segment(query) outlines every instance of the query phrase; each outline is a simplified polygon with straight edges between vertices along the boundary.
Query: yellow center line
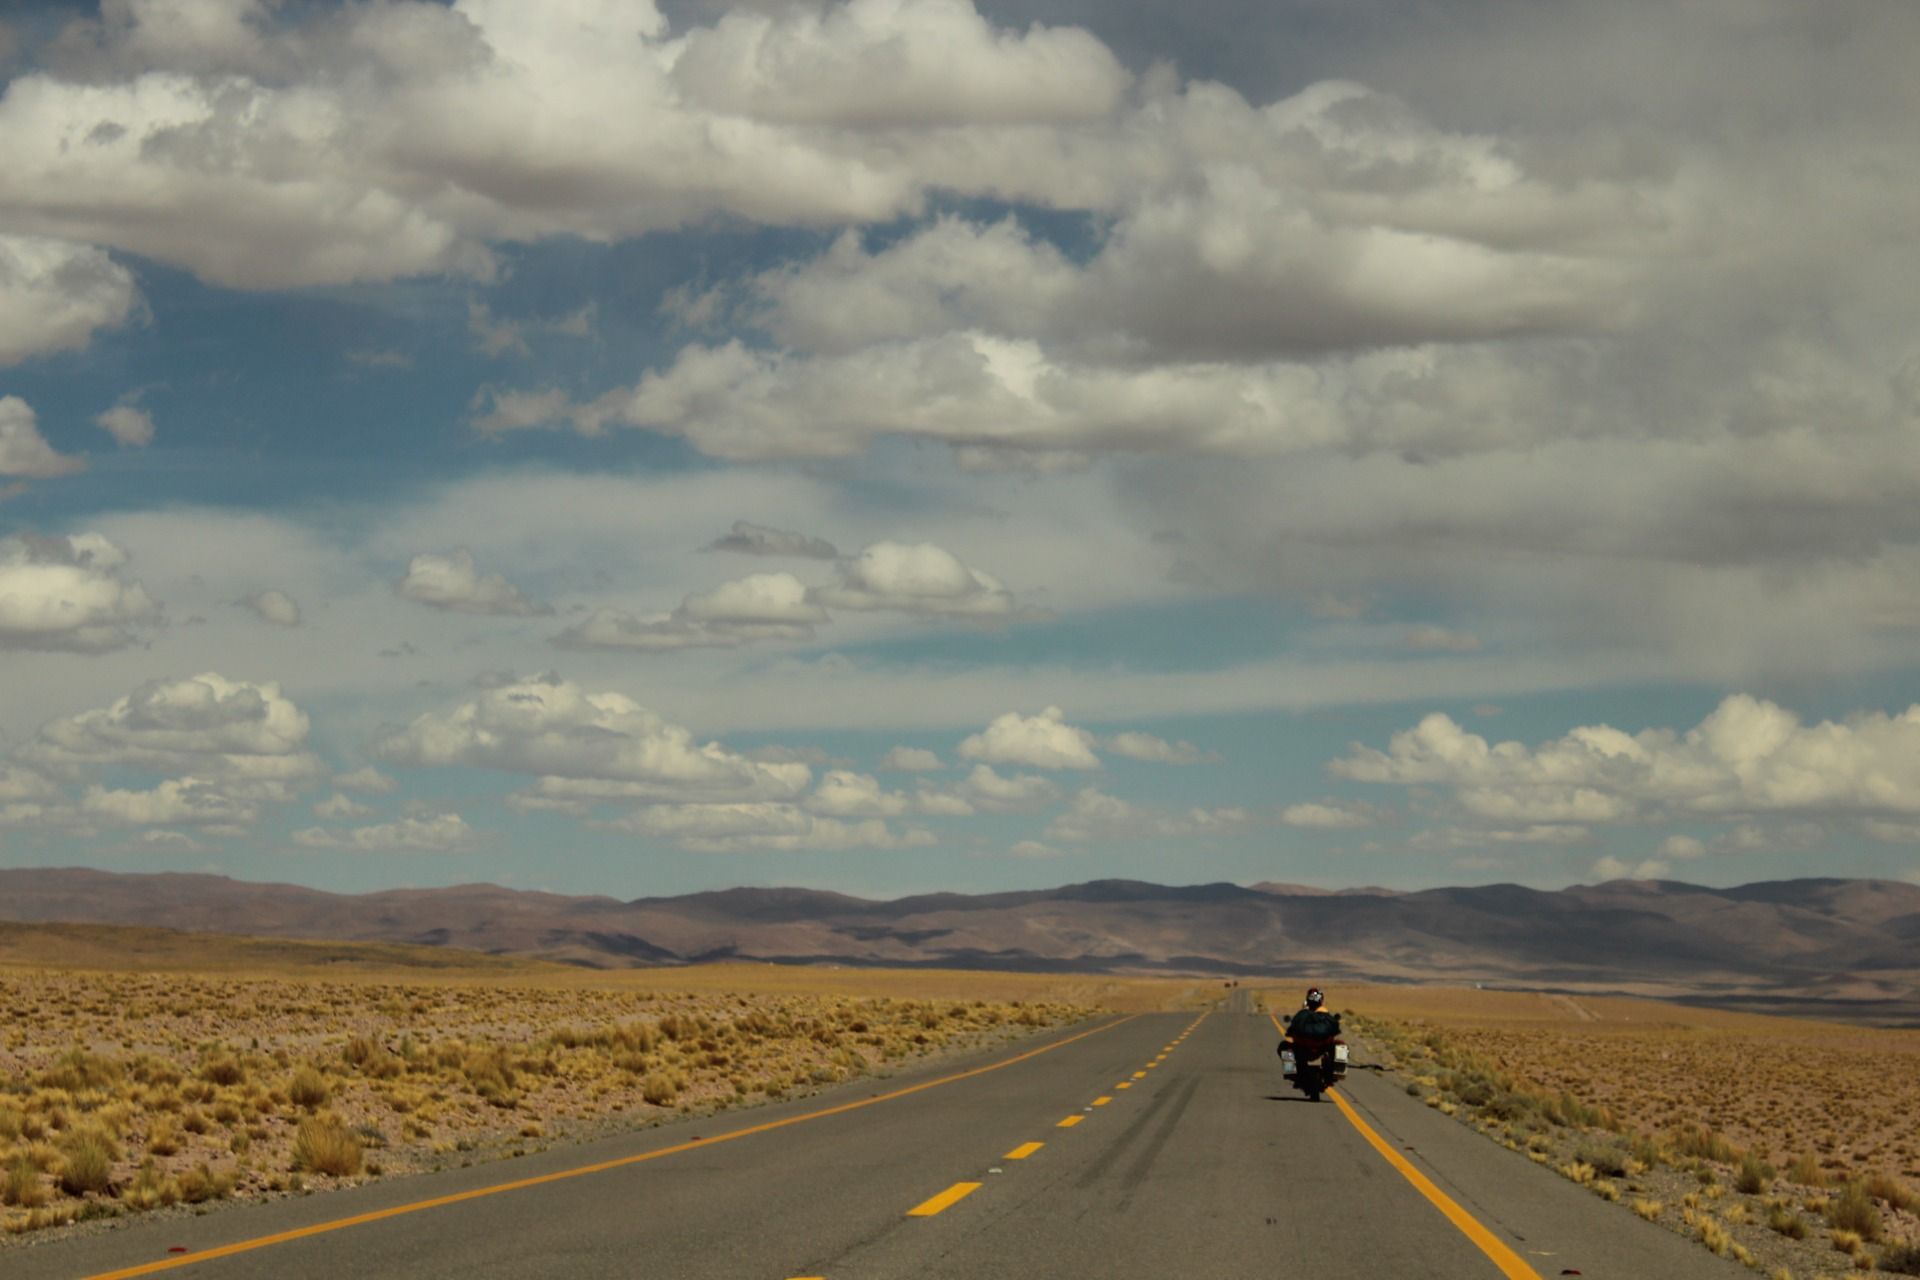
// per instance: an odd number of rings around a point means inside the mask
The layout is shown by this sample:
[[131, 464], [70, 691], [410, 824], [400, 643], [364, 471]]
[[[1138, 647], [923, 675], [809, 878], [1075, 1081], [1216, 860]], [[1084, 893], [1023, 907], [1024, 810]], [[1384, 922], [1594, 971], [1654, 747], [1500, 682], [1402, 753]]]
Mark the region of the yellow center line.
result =
[[1112, 1100], [1110, 1096], [1103, 1095], [1093, 1100], [1092, 1106], [1103, 1106], [1109, 1104]]
[[1128, 1089], [1132, 1087], [1131, 1081], [1124, 1081], [1122, 1082], [1118, 1082], [1114, 1087], [1118, 1090]]
[[1145, 1077], [1145, 1071], [1136, 1071], [1133, 1075], [1133, 1079], [1138, 1080]]
[[960, 1182], [909, 1210], [907, 1216], [928, 1217], [936, 1215], [978, 1189], [982, 1184], [978, 1182]]
[[[1337, 1091], [1329, 1091], [1327, 1096], [1332, 1098], [1345, 1117], [1369, 1144], [1380, 1154], [1424, 1197], [1431, 1203], [1510, 1280], [1542, 1280], [1538, 1273], [1497, 1236], [1436, 1186], [1408, 1160], [1375, 1132]], [[1277, 1019], [1270, 1015], [1277, 1030], [1284, 1031]]]
[[1077, 1114], [1067, 1116], [1058, 1122], [1056, 1127], [1065, 1128], [1069, 1128], [1078, 1125], [1086, 1117]]
[[414, 1213], [514, 1191], [613, 1170], [869, 1107], [1009, 1067], [1134, 1020], [1138, 1014], [1123, 1017], [996, 1063], [992, 1063], [875, 1096], [642, 1153], [477, 1188], [341, 1218], [91, 1276], [85, 1280], [125, 1280]]
[[1035, 1141], [1022, 1144], [1009, 1152], [1002, 1158], [1010, 1160], [1018, 1160], [1027, 1158], [1042, 1148], [1045, 1144]]

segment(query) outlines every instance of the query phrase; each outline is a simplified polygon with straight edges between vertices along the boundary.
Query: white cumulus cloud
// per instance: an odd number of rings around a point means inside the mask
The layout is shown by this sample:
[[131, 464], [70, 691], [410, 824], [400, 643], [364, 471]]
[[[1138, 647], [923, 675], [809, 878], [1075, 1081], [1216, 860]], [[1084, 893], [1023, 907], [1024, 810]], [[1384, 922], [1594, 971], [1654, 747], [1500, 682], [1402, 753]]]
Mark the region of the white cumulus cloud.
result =
[[511, 616], [530, 616], [551, 613], [551, 608], [533, 602], [501, 574], [480, 574], [471, 551], [461, 547], [448, 554], [422, 553], [412, 557], [405, 575], [396, 585], [396, 591], [404, 598], [439, 609], [472, 614]]
[[813, 793], [805, 800], [805, 807], [809, 812], [836, 818], [892, 817], [907, 813], [912, 803], [903, 793], [885, 791], [873, 776], [846, 770], [830, 770], [822, 776]]
[[47, 537], [22, 534], [0, 538], [0, 648], [31, 649], [99, 653], [134, 644], [142, 631], [159, 621], [159, 608], [138, 581], [128, 581], [121, 573], [129, 558], [126, 552], [99, 534]]
[[[1654, 727], [1632, 735], [1605, 725], [1584, 726], [1534, 747], [1515, 741], [1492, 743], [1438, 713], [1391, 737], [1386, 752], [1359, 745], [1330, 766], [1335, 774], [1355, 781], [1449, 788], [1462, 810], [1494, 825], [1619, 823], [1679, 816], [1731, 819], [1759, 815], [1817, 818], [1826, 815], [1894, 816], [1920, 813], [1920, 705], [1894, 716], [1874, 710], [1809, 726], [1779, 704], [1735, 694], [1686, 732]], [[1665, 858], [1697, 856], [1702, 843], [1690, 837], [1672, 837], [1663, 848]]]
[[298, 627], [302, 619], [300, 607], [286, 592], [276, 589], [265, 589], [248, 596], [241, 602], [264, 621], [283, 627]]
[[975, 618], [1005, 618], [1017, 612], [1012, 595], [995, 577], [968, 567], [948, 551], [929, 543], [912, 544], [881, 542], [867, 546], [857, 555], [841, 565], [837, 583], [813, 590], [812, 598], [830, 607], [859, 611], [895, 611], [913, 614]]
[[604, 607], [553, 637], [561, 647], [588, 649], [621, 649], [656, 652], [692, 648], [727, 648], [768, 640], [804, 640], [813, 637], [815, 625], [829, 621], [827, 610], [811, 599], [807, 587], [791, 573], [758, 573], [721, 584], [709, 592], [690, 594], [672, 612], [641, 617]]
[[535, 679], [501, 685], [443, 712], [428, 712], [376, 744], [374, 754], [386, 762], [419, 766], [465, 766], [535, 776], [538, 796], [558, 801], [645, 800], [668, 801], [739, 801], [797, 797], [811, 781], [811, 770], [803, 763], [761, 763], [713, 742], [697, 744], [691, 732], [617, 692], [591, 692], [563, 679]]
[[155, 425], [149, 412], [133, 404], [118, 404], [96, 416], [95, 423], [110, 434], [123, 447], [146, 447], [155, 437]]
[[123, 324], [135, 311], [140, 299], [132, 274], [97, 247], [46, 238], [0, 234], [0, 368], [48, 353], [85, 348], [97, 331]]
[[311, 725], [307, 714], [286, 697], [277, 683], [236, 680], [210, 672], [191, 677], [156, 680], [104, 707], [47, 722], [21, 750], [27, 760], [55, 774], [75, 776], [97, 769], [118, 768], [167, 774], [180, 781], [211, 784], [229, 795], [275, 800], [325, 773], [306, 745]]
[[84, 459], [58, 453], [39, 432], [37, 414], [25, 400], [11, 395], [0, 398], [0, 477], [49, 478], [75, 473], [86, 468]]
[[[0, 786], [0, 809], [10, 810], [9, 820], [60, 823], [77, 816], [90, 822], [139, 827], [192, 827], [201, 835], [242, 835], [259, 819], [263, 806], [285, 803], [325, 773], [307, 746], [309, 718], [272, 683], [254, 683], [207, 673], [195, 677], [153, 681], [107, 706], [46, 722], [14, 755], [32, 772], [15, 775], [28, 781], [54, 779], [86, 785], [78, 804], [70, 805], [43, 786]], [[148, 785], [128, 785], [144, 774]]]
[[1063, 709], [1049, 706], [1037, 715], [1026, 716], [1010, 711], [995, 718], [986, 729], [963, 740], [958, 749], [962, 757], [990, 764], [1006, 764], [1055, 769], [1099, 769], [1100, 763], [1093, 750], [1094, 736], [1089, 732], [1066, 723]]

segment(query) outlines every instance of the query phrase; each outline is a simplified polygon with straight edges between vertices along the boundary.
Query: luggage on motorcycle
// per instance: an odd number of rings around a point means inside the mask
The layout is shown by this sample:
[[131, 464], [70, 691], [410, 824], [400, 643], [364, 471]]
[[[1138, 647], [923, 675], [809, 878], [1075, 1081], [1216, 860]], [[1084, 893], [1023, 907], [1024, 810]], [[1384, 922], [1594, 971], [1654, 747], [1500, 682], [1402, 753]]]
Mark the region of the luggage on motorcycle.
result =
[[1341, 1030], [1338, 1016], [1325, 1010], [1303, 1010], [1294, 1014], [1288, 1025], [1289, 1032], [1297, 1038], [1330, 1039], [1339, 1035]]
[[1296, 1060], [1293, 1051], [1283, 1045], [1280, 1050], [1280, 1054], [1283, 1077], [1292, 1078], [1296, 1075]]

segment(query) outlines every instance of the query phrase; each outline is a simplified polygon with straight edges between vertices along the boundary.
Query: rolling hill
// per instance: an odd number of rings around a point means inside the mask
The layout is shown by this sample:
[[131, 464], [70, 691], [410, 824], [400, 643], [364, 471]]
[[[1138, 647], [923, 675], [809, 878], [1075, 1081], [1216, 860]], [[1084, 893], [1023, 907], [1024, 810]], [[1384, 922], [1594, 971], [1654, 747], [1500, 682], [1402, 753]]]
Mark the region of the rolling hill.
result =
[[1739, 1007], [1887, 1022], [1920, 1022], [1920, 887], [1891, 881], [1809, 879], [1714, 889], [1674, 882], [1621, 881], [1544, 892], [1515, 885], [1334, 893], [1282, 885], [1163, 885], [1111, 879], [1044, 890], [982, 894], [937, 893], [883, 901], [797, 888], [740, 888], [663, 898], [575, 897], [479, 885], [347, 895], [205, 875], [112, 873], [85, 869], [0, 870], [0, 919], [142, 925], [258, 936], [442, 945], [601, 967], [685, 963], [734, 958], [796, 963], [1132, 973], [1303, 974], [1334, 980], [1430, 981], [1629, 992]]

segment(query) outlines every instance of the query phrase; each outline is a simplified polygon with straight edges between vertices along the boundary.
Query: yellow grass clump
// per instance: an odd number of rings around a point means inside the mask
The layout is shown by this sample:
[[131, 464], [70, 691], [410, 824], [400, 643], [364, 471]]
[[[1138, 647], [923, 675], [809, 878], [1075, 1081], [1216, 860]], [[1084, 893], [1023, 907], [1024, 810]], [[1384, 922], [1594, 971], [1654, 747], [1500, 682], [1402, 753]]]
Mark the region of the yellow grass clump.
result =
[[292, 1147], [292, 1167], [296, 1170], [313, 1172], [338, 1177], [348, 1177], [360, 1172], [363, 1156], [363, 1145], [359, 1136], [349, 1130], [338, 1117], [324, 1113], [303, 1118], [299, 1123]]

